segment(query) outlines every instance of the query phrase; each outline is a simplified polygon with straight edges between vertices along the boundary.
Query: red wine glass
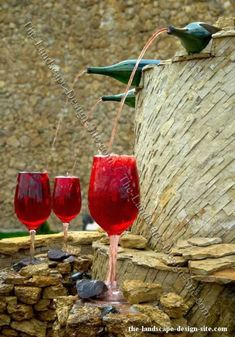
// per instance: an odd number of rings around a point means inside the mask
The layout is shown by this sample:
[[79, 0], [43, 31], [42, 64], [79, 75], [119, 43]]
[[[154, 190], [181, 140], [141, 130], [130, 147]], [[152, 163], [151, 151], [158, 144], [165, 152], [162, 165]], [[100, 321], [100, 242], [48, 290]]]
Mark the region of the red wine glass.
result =
[[98, 155], [94, 156], [89, 188], [89, 194], [88, 198], [90, 213], [95, 220], [108, 234], [110, 238], [109, 259], [109, 268], [106, 280], [109, 290], [103, 301], [118, 303], [122, 301], [120, 292], [118, 289], [116, 279], [116, 267], [118, 243], [120, 234], [132, 225], [138, 214], [138, 209], [140, 200], [139, 191], [139, 180], [135, 157], [126, 155], [117, 155], [113, 154], [109, 156]]
[[73, 176], [56, 176], [55, 179], [53, 194], [52, 205], [53, 210], [56, 216], [60, 219], [63, 224], [64, 236], [64, 250], [67, 251], [67, 244], [68, 228], [69, 224], [79, 213], [81, 209], [81, 197], [80, 178]]
[[28, 228], [30, 235], [31, 242], [30, 247], [30, 262], [33, 263], [34, 261], [34, 243], [36, 231], [48, 218], [51, 212], [51, 198], [48, 173], [44, 172], [18, 172], [17, 183], [14, 201], [15, 212], [19, 220]]

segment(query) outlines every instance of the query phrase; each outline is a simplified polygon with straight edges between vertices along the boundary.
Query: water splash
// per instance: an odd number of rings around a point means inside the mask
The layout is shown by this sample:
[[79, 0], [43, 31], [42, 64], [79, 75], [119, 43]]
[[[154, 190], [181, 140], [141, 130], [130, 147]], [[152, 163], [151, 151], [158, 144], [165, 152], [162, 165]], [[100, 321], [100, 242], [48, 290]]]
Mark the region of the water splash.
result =
[[78, 161], [78, 160], [75, 156], [75, 160], [72, 168], [72, 177], [75, 173], [75, 169], [77, 165]]
[[87, 115], [88, 119], [91, 119], [95, 110], [96, 110], [97, 106], [102, 100], [101, 96], [92, 107], [88, 113]]
[[59, 119], [57, 124], [55, 133], [53, 139], [52, 144], [50, 149], [50, 153], [48, 157], [47, 158], [46, 166], [45, 167], [45, 171], [48, 172], [49, 170], [49, 163], [53, 156], [55, 149], [55, 144], [57, 140], [58, 136], [62, 123], [64, 117], [66, 112], [67, 112], [67, 101], [66, 99], [65, 105], [63, 109], [61, 115], [60, 113]]
[[[92, 117], [95, 110], [97, 106], [102, 100], [101, 96], [92, 107], [88, 113], [87, 115], [87, 119], [90, 120]], [[75, 155], [74, 165], [73, 163], [72, 171], [72, 175], [74, 174], [75, 170], [78, 160]]]
[[72, 83], [72, 91], [74, 89], [75, 85], [80, 78], [80, 77], [84, 75], [87, 71], [86, 69], [85, 69], [81, 71], [77, 73], [77, 74], [74, 79]]
[[[53, 156], [53, 152], [55, 151], [55, 146], [58, 136], [64, 117], [67, 112], [68, 97], [65, 102], [65, 104], [62, 112], [60, 116], [57, 124], [56, 129], [52, 143], [51, 148], [50, 155], [47, 162], [46, 167], [46, 171], [48, 171], [49, 162], [52, 156]], [[73, 81], [71, 86], [71, 90], [74, 90], [75, 85], [81, 76], [85, 74], [87, 72], [86, 69], [81, 70], [83, 71], [78, 72]]]
[[[60, 129], [65, 113], [64, 111], [63, 113], [61, 113], [58, 121], [56, 129], [52, 143], [51, 147], [51, 151], [52, 153], [55, 149], [55, 145], [58, 135]], [[67, 101], [65, 104], [64, 110], [66, 109]]]
[[165, 32], [167, 32], [167, 28], [162, 28], [151, 34], [153, 35], [149, 38], [141, 52], [137, 60], [134, 68], [129, 79], [124, 95], [122, 99], [118, 108], [116, 117], [115, 118], [114, 122], [110, 139], [108, 145], [108, 149], [110, 153], [114, 141], [117, 130], [118, 124], [124, 104], [126, 98], [132, 82], [139, 64], [144, 55], [148, 49], [155, 40], [159, 35]]

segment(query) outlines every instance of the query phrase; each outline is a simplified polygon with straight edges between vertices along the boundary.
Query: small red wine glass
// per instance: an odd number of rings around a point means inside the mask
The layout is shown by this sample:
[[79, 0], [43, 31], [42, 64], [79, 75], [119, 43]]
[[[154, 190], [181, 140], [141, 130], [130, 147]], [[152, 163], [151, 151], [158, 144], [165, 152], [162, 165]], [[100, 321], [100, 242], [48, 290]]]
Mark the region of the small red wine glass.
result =
[[30, 235], [31, 242], [30, 247], [30, 263], [34, 263], [34, 243], [36, 231], [48, 218], [51, 212], [51, 195], [50, 191], [49, 178], [47, 172], [19, 172], [18, 174], [14, 202], [15, 212], [20, 222], [24, 224], [28, 228]]
[[67, 244], [68, 230], [69, 224], [79, 213], [81, 209], [81, 197], [80, 178], [73, 176], [57, 176], [55, 178], [53, 194], [52, 201], [52, 207], [55, 214], [61, 221], [63, 223], [64, 237], [64, 250], [67, 251]]
[[136, 161], [134, 156], [112, 154], [108, 156], [98, 155], [94, 156], [88, 195], [89, 208], [91, 215], [95, 220], [108, 234], [110, 238], [109, 259], [109, 267], [106, 279], [106, 283], [109, 289], [103, 300], [107, 302], [118, 303], [122, 303], [122, 297], [121, 293], [118, 289], [116, 277], [116, 266], [118, 245], [120, 234], [122, 233], [132, 225], [138, 214], [139, 202], [140, 204], [139, 180]]

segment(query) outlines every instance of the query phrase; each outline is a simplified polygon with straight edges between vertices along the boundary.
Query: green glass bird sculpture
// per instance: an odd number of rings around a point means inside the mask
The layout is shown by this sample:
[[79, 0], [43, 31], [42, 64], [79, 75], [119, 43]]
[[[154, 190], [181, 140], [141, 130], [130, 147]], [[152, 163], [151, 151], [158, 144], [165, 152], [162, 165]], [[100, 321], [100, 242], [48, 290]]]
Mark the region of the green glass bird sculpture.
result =
[[[130, 107], [135, 108], [135, 89], [131, 89], [133, 90], [129, 90], [124, 103]], [[113, 101], [120, 102], [124, 96], [125, 94], [126, 93], [122, 93], [120, 94], [114, 95], [102, 96], [102, 101]]]
[[173, 35], [179, 38], [182, 44], [188, 53], [189, 54], [200, 53], [208, 44], [211, 39], [212, 35], [219, 31], [220, 29], [214, 26], [201, 22], [194, 22], [189, 24], [183, 28], [177, 28], [173, 26], [168, 26], [168, 33], [169, 35]]
[[[87, 69], [87, 73], [99, 74], [107, 76], [114, 78], [123, 83], [127, 84], [133, 70], [137, 61], [136, 59], [129, 59], [131, 60], [126, 60], [119, 63], [108, 66], [102, 67], [88, 67]], [[139, 85], [141, 77], [143, 67], [147, 65], [159, 65], [160, 61], [161, 60], [142, 59], [139, 64], [131, 85], [136, 88]]]

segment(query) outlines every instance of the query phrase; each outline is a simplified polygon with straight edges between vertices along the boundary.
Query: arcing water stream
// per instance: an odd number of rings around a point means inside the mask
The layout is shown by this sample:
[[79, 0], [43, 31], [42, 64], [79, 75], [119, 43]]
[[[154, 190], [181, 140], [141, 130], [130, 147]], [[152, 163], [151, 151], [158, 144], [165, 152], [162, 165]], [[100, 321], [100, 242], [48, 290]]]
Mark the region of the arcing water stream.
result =
[[118, 123], [120, 119], [125, 100], [127, 96], [137, 69], [140, 62], [146, 52], [151, 45], [160, 34], [167, 32], [167, 28], [162, 28], [153, 33], [153, 34], [148, 40], [145, 45], [140, 54], [138, 58], [134, 68], [129, 79], [128, 83], [126, 87], [125, 93], [121, 101], [117, 111], [117, 114], [115, 118], [112, 130], [111, 136], [109, 141], [108, 148], [109, 152], [111, 151], [115, 136], [117, 131]]

